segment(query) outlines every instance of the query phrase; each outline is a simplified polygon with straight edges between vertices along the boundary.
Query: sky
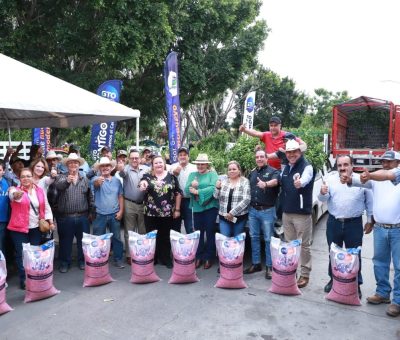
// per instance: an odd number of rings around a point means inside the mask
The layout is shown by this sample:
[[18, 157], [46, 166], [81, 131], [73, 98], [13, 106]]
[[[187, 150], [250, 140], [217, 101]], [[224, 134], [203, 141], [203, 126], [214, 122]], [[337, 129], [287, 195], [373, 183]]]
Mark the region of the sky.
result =
[[270, 31], [263, 50], [259, 54], [259, 62], [283, 77], [287, 76], [295, 81], [297, 89], [312, 95], [314, 89], [321, 87], [333, 92], [347, 90], [352, 98], [364, 96], [388, 100], [400, 105], [400, 0], [264, 0], [259, 17], [266, 20]]

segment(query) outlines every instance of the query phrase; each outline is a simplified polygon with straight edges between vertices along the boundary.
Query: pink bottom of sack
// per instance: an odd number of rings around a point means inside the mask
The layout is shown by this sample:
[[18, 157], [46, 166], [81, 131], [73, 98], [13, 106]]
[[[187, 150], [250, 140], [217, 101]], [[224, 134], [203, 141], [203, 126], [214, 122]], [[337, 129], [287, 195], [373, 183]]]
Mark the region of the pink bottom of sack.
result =
[[44, 299], [55, 295], [61, 292], [53, 286], [53, 270], [52, 265], [48, 270], [39, 272], [25, 268], [26, 274], [26, 289], [24, 302], [30, 302]]
[[348, 305], [356, 305], [360, 306], [361, 304], [358, 293], [358, 281], [356, 277], [347, 279], [340, 278], [333, 276], [333, 283], [332, 288], [326, 297], [326, 299], [340, 303]]
[[174, 258], [174, 262], [173, 269], [171, 277], [168, 282], [172, 284], [183, 283], [189, 283], [198, 282], [199, 280], [196, 273], [195, 263], [195, 259], [186, 259], [182, 260]]
[[114, 281], [109, 272], [109, 267], [108, 260], [101, 259], [101, 261], [90, 258], [85, 256], [85, 270], [83, 287], [97, 286], [109, 283]]
[[220, 260], [220, 276], [215, 286], [215, 287], [220, 288], [227, 288], [234, 289], [247, 288], [247, 286], [243, 279], [243, 264], [242, 259], [238, 259], [240, 261], [224, 262]]
[[284, 295], [300, 295], [302, 294], [300, 290], [297, 285], [296, 276], [296, 269], [289, 272], [285, 271], [281, 271], [273, 267], [272, 272], [272, 285], [268, 292]]
[[2, 280], [2, 282], [0, 282], [0, 315], [4, 314], [12, 310], [12, 308], [7, 304], [6, 299], [6, 295], [5, 280]]
[[139, 260], [132, 258], [131, 267], [131, 277], [130, 282], [135, 283], [149, 283], [161, 281], [159, 277], [155, 272], [154, 267], [154, 253], [151, 258], [146, 260], [142, 258]]

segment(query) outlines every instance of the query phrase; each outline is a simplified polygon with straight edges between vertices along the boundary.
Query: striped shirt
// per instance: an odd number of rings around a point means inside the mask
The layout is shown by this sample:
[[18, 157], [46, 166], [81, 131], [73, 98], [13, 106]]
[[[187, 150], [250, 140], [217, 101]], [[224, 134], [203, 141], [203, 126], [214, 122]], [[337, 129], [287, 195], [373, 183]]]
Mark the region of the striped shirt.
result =
[[214, 193], [214, 198], [219, 199], [219, 214], [223, 216], [228, 213], [234, 216], [239, 216], [243, 215], [247, 213], [251, 198], [250, 191], [250, 186], [249, 181], [246, 177], [241, 177], [239, 183], [234, 187], [231, 204], [232, 209], [229, 211], [227, 211], [229, 201], [229, 197], [230, 189], [229, 181], [223, 181], [220, 189], [215, 188]]
[[67, 182], [67, 174], [62, 174], [57, 177], [55, 184], [58, 191], [58, 212], [62, 214], [66, 214], [83, 213], [88, 212], [93, 210], [94, 206], [93, 201], [93, 197], [92, 192], [90, 188], [90, 184], [88, 179], [79, 174], [78, 180], [76, 184], [70, 183]]

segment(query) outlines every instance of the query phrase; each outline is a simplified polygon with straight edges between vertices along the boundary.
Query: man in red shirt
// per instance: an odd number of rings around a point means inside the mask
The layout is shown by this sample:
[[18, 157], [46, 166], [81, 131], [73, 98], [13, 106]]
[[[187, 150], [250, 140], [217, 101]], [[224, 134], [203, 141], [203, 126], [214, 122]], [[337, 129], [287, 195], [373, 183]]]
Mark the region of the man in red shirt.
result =
[[[288, 135], [292, 135], [291, 133], [281, 130], [281, 122], [280, 118], [276, 116], [272, 116], [269, 121], [269, 131], [261, 132], [253, 129], [249, 129], [242, 125], [239, 127], [239, 131], [247, 134], [251, 136], [259, 138], [265, 145], [265, 151], [267, 154], [268, 160], [268, 164], [276, 169], [281, 170], [281, 161], [277, 153], [285, 149], [285, 143]], [[295, 139], [300, 145], [301, 151], [304, 152], [307, 148], [306, 143], [299, 138], [297, 136]]]

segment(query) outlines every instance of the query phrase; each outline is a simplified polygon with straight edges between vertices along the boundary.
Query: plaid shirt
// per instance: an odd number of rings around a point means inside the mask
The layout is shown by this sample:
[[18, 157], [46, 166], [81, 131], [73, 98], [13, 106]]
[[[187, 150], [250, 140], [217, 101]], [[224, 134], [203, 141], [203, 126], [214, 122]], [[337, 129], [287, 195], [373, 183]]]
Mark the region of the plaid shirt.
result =
[[214, 197], [219, 200], [219, 214], [223, 216], [230, 212], [234, 216], [240, 216], [248, 213], [248, 208], [251, 200], [249, 180], [245, 177], [241, 177], [239, 183], [235, 186], [232, 197], [231, 207], [232, 207], [231, 211], [227, 211], [230, 190], [229, 181], [223, 181], [220, 189], [215, 188], [214, 193]]
[[67, 174], [63, 175], [63, 174], [56, 177], [55, 185], [58, 191], [58, 212], [62, 214], [69, 214], [90, 212], [94, 212], [94, 204], [93, 195], [89, 184], [89, 180], [79, 174], [78, 180], [76, 184], [68, 183], [67, 180]]

